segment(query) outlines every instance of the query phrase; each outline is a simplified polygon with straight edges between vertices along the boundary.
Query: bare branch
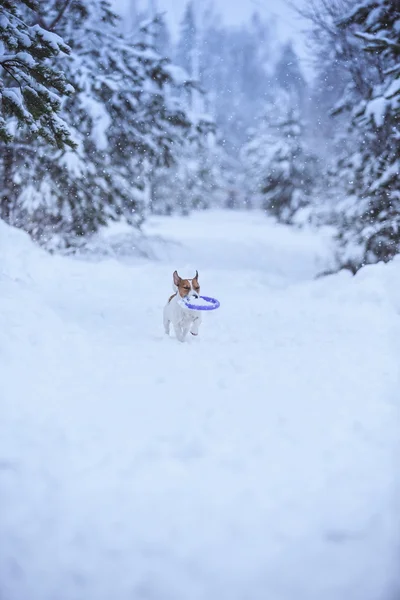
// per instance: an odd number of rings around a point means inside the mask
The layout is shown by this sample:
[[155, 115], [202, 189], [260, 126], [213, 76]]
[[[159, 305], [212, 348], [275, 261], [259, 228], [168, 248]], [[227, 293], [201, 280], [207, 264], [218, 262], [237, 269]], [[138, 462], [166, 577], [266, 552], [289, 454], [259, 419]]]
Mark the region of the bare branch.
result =
[[59, 22], [63, 16], [69, 5], [71, 1], [72, 0], [65, 0], [63, 5], [58, 14], [53, 20], [49, 27], [50, 31], [54, 29]]
[[71, 2], [71, 0], [64, 0], [64, 2], [60, 9], [58, 13], [54, 18], [50, 24], [46, 23], [41, 14], [37, 13], [38, 24], [43, 28], [49, 31], [53, 31], [59, 22], [62, 18]]

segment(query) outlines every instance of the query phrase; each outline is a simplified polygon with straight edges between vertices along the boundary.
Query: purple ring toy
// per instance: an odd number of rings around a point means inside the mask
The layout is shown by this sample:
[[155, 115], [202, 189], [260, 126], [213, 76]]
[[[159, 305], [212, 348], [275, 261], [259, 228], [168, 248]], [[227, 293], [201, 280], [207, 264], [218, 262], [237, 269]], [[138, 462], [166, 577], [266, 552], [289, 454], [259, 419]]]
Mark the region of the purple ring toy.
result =
[[220, 302], [216, 299], [209, 297], [203, 296], [198, 297], [200, 298], [208, 303], [208, 305], [194, 305], [184, 301], [184, 306], [192, 310], [214, 310], [220, 307]]

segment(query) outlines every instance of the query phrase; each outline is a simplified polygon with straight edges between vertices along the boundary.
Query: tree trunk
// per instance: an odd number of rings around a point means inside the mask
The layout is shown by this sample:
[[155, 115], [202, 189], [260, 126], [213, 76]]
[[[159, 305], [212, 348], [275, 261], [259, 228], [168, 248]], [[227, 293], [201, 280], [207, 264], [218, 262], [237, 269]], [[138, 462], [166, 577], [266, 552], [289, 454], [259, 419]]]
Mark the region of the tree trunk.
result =
[[10, 223], [14, 199], [13, 165], [14, 157], [13, 147], [9, 146], [5, 146], [3, 149], [3, 188], [0, 199], [0, 218], [6, 222]]

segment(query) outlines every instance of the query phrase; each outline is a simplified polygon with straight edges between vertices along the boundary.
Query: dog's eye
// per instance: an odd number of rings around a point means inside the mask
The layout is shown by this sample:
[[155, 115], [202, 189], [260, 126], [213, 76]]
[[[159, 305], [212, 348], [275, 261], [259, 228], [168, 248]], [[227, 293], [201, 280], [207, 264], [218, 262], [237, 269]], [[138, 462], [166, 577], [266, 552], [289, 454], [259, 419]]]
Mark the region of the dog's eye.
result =
[[190, 290], [190, 287], [186, 286], [184, 286], [183, 289], [186, 290]]

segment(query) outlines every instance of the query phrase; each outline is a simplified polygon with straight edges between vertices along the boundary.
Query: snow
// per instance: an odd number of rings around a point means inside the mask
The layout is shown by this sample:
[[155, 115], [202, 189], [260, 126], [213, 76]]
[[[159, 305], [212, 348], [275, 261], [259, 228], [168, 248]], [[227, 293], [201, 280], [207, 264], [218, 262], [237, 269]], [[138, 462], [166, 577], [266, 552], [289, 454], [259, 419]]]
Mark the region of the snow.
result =
[[108, 147], [108, 140], [107, 133], [111, 123], [111, 118], [104, 105], [96, 100], [88, 94], [81, 94], [80, 101], [81, 99], [81, 104], [90, 116], [93, 121], [92, 132], [93, 142], [95, 143], [97, 150], [106, 150]]
[[394, 164], [389, 165], [385, 168], [383, 172], [374, 182], [371, 186], [371, 191], [375, 191], [384, 186], [389, 184], [391, 181], [395, 181], [399, 175], [400, 171], [400, 160], [395, 160]]
[[[398, 538], [397, 458], [400, 327], [400, 260], [363, 269], [354, 279], [346, 272], [326, 278], [314, 279], [330, 256], [330, 238], [308, 230], [292, 230], [274, 224], [260, 213], [214, 212], [186, 218], [152, 219], [144, 229], [149, 239], [162, 237], [166, 242], [157, 246], [158, 260], [124, 256], [91, 261], [45, 255], [22, 233], [0, 224], [0, 373], [2, 409], [0, 415], [0, 589], [3, 600], [147, 599], [152, 600], [378, 600], [388, 598], [396, 583]], [[183, 344], [162, 335], [162, 308], [170, 293], [175, 268], [185, 278], [198, 270], [202, 294], [219, 298], [221, 309], [204, 314], [200, 335]]]
[[372, 116], [377, 127], [381, 127], [383, 124], [388, 104], [386, 99], [382, 95], [372, 100], [367, 103], [366, 108], [365, 114], [368, 121]]
[[29, 29], [34, 32], [56, 52], [60, 52], [62, 48], [68, 48], [68, 47], [60, 36], [43, 28], [38, 25], [34, 25]]
[[[80, 152], [70, 150], [66, 150], [61, 156], [59, 160], [61, 165], [66, 167], [71, 174], [76, 178], [83, 178], [88, 168], [83, 157]], [[73, 131], [74, 136], [73, 141], [78, 144], [80, 141], [78, 135], [76, 135], [76, 131]]]
[[35, 66], [35, 61], [29, 53], [23, 51], [13, 54], [0, 54], [0, 64], [17, 61], [23, 62], [26, 66], [31, 67]]
[[32, 56], [27, 52], [19, 52], [15, 55], [15, 59], [21, 61], [27, 66], [30, 68], [36, 67], [36, 63]]
[[[389, 86], [385, 93], [385, 97], [390, 99], [391, 98], [392, 98], [400, 93], [400, 79], [394, 79]], [[399, 69], [400, 71], [400, 66]]]
[[20, 89], [16, 88], [6, 88], [2, 90], [2, 96], [17, 106], [19, 110], [23, 112], [24, 118], [29, 119], [30, 117], [29, 113], [24, 107], [22, 94]]
[[183, 68], [178, 66], [171, 63], [165, 65], [165, 71], [169, 74], [171, 78], [175, 83], [177, 85], [184, 85], [187, 81], [191, 79], [187, 72]]

